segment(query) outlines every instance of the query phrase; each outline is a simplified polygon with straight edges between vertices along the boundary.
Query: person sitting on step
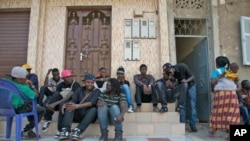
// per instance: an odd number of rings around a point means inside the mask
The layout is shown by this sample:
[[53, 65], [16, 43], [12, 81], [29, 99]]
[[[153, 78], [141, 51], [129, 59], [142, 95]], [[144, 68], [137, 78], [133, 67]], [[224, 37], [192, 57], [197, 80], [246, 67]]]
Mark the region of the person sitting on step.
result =
[[59, 112], [58, 125], [58, 131], [60, 131], [60, 135], [59, 139], [63, 139], [68, 138], [70, 137], [71, 126], [73, 121], [79, 123], [76, 127], [72, 130], [71, 137], [73, 140], [79, 140], [81, 137], [81, 135], [87, 128], [92, 122], [96, 121], [97, 117], [97, 110], [96, 105], [98, 98], [100, 94], [100, 90], [95, 88], [94, 86], [95, 78], [93, 74], [88, 73], [84, 75], [83, 82], [84, 80], [84, 86], [79, 87], [74, 93], [72, 96], [72, 100], [70, 102], [63, 104], [62, 108]]
[[140, 74], [138, 74], [134, 75], [134, 82], [136, 86], [135, 98], [137, 105], [136, 111], [139, 112], [141, 111], [141, 103], [143, 102], [148, 103], [152, 101], [154, 109], [153, 107], [153, 110], [156, 112], [160, 111], [159, 110], [157, 106], [158, 100], [157, 102], [157, 97], [153, 86], [152, 88], [152, 84], [153, 85], [155, 80], [153, 76], [149, 74], [147, 74], [147, 66], [145, 64], [141, 64], [139, 68], [140, 72]]
[[98, 73], [95, 77], [95, 81], [96, 81], [94, 85], [96, 87], [94, 88], [98, 88], [101, 92], [104, 92], [106, 90], [106, 86], [107, 82], [108, 81], [110, 77], [107, 73], [107, 69], [103, 67], [101, 68], [100, 68]]
[[160, 79], [156, 81], [154, 87], [155, 85], [155, 89], [157, 96], [158, 96], [162, 106], [159, 112], [168, 112], [167, 103], [174, 103], [176, 100], [179, 94], [176, 85], [177, 84], [176, 79], [172, 78], [172, 76], [171, 76], [164, 71], [164, 68], [172, 64], [167, 63], [163, 65], [163, 78]]
[[[40, 92], [38, 98], [38, 103], [40, 106], [44, 106], [43, 102], [44, 96], [45, 94], [47, 97], [48, 100], [48, 97], [52, 96], [55, 91], [56, 91], [56, 87], [62, 82], [63, 82], [63, 80], [60, 76], [59, 70], [56, 68], [52, 69], [49, 69], [47, 73], [46, 77], [44, 81], [44, 85], [40, 88]], [[49, 76], [52, 71], [52, 76], [50, 79]]]
[[97, 104], [98, 110], [97, 109], [99, 126], [101, 131], [101, 136], [98, 141], [107, 141], [108, 139], [108, 125], [109, 123], [114, 124], [115, 128], [114, 129], [115, 133], [115, 137], [113, 141], [122, 141], [122, 136], [123, 130], [122, 123], [124, 120], [124, 114], [126, 113], [127, 109], [127, 102], [126, 97], [121, 91], [120, 83], [117, 79], [113, 78], [112, 78], [107, 81], [107, 87], [106, 92], [103, 93], [99, 96]]
[[[46, 112], [44, 116], [44, 121], [42, 129], [43, 132], [46, 132], [48, 129], [51, 122], [54, 111], [58, 111], [62, 105], [70, 100], [71, 100], [72, 95], [80, 85], [79, 83], [74, 80], [73, 80], [71, 71], [66, 69], [61, 72], [61, 76], [64, 81], [57, 86], [56, 91], [48, 101], [47, 102], [49, 103], [44, 103], [44, 104], [46, 107]], [[56, 132], [55, 138], [59, 137], [60, 133], [58, 132], [60, 131]]]

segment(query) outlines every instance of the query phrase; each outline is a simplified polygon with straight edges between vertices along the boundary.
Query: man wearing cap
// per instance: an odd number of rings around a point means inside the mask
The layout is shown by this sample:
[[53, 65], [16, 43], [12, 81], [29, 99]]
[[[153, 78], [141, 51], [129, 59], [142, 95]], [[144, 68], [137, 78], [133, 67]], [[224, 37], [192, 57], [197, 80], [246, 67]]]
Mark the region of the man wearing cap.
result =
[[173, 66], [171, 64], [169, 65], [163, 66], [163, 68], [164, 72], [170, 75], [172, 75], [177, 79], [178, 83], [178, 90], [180, 94], [180, 97], [179, 97], [176, 109], [177, 112], [180, 112], [180, 122], [185, 123], [186, 121], [186, 96], [188, 96], [188, 102], [190, 105], [190, 120], [189, 124], [192, 132], [197, 132], [196, 123], [197, 112], [196, 111], [196, 88], [193, 74], [187, 65], [183, 63], [179, 63]]
[[173, 78], [167, 74], [164, 70], [164, 68], [172, 64], [167, 63], [163, 65], [163, 78], [160, 79], [156, 81], [154, 86], [155, 86], [156, 93], [159, 98], [160, 101], [162, 106], [159, 112], [168, 112], [167, 103], [171, 103], [175, 102], [178, 96], [178, 90], [176, 86], [176, 79]]
[[[31, 99], [35, 99], [36, 98], [38, 94], [37, 91], [31, 81], [27, 79], [28, 72], [23, 68], [19, 66], [15, 66], [14, 68], [13, 66], [11, 73], [12, 81], [24, 95]], [[32, 111], [32, 106], [31, 104], [24, 101], [19, 95], [15, 94], [14, 94], [12, 98], [12, 104], [14, 108], [16, 113], [21, 114], [19, 113], [24, 113]], [[36, 136], [36, 135], [32, 130], [35, 126], [34, 117], [32, 116], [28, 116], [27, 118], [29, 122], [25, 127], [22, 132], [22, 137], [26, 137], [35, 138]], [[37, 107], [38, 121], [40, 121], [43, 116], [45, 112], [45, 108], [38, 106]]]
[[123, 93], [126, 95], [128, 106], [128, 112], [130, 113], [134, 112], [133, 109], [133, 105], [131, 93], [130, 86], [130, 82], [125, 79], [125, 71], [123, 67], [121, 65], [117, 70], [117, 78], [120, 83], [122, 92]]
[[[46, 106], [46, 112], [44, 116], [44, 121], [42, 129], [43, 132], [46, 132], [51, 122], [54, 111], [58, 111], [61, 106], [66, 102], [70, 100], [72, 95], [80, 85], [79, 83], [74, 80], [73, 80], [71, 71], [66, 69], [61, 72], [61, 76], [64, 81], [57, 86], [56, 91], [53, 95], [48, 101], [48, 103]], [[59, 135], [59, 132], [57, 132], [55, 136], [56, 137], [60, 136]]]
[[25, 64], [21, 66], [28, 71], [28, 73], [27, 77], [32, 83], [35, 87], [37, 91], [39, 91], [38, 86], [39, 86], [38, 77], [35, 73], [31, 73], [32, 68], [29, 64]]

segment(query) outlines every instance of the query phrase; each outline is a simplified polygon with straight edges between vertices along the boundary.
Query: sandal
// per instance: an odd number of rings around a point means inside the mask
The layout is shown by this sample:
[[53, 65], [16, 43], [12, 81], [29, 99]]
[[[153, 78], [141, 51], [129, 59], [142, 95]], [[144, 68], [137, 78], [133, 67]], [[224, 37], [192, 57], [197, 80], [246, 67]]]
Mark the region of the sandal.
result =
[[208, 131], [208, 133], [209, 137], [214, 138], [215, 136], [215, 132], [213, 131]]

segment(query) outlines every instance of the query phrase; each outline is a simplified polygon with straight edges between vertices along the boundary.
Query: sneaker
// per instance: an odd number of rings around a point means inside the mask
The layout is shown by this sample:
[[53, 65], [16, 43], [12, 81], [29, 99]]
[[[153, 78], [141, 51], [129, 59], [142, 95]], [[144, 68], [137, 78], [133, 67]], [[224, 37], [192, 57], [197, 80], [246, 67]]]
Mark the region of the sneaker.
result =
[[158, 111], [161, 113], [168, 112], [168, 108], [167, 107], [163, 107]]
[[56, 131], [56, 135], [55, 133], [54, 138], [56, 138], [56, 139], [60, 137], [60, 132], [58, 131]]
[[131, 113], [135, 112], [133, 110], [133, 106], [131, 104], [128, 109], [129, 114], [130, 113]]
[[76, 128], [72, 130], [72, 133], [71, 138], [75, 140], [78, 140], [81, 136], [81, 130], [78, 128]]
[[46, 119], [43, 123], [42, 130], [42, 132], [46, 132], [48, 129], [51, 122], [50, 120], [47, 121]]
[[67, 129], [66, 128], [62, 128], [60, 132], [59, 140], [60, 139], [64, 139], [69, 138], [69, 133]]
[[[24, 132], [23, 130], [21, 133], [22, 138], [27, 138], [25, 137], [30, 138], [36, 138], [36, 133], [33, 132], [33, 130], [31, 130]], [[39, 137], [40, 137], [40, 136], [39, 135]]]
[[154, 112], [159, 112], [159, 108], [156, 106], [154, 106], [153, 109]]
[[194, 126], [190, 126], [192, 132], [197, 132], [198, 131], [195, 125]]

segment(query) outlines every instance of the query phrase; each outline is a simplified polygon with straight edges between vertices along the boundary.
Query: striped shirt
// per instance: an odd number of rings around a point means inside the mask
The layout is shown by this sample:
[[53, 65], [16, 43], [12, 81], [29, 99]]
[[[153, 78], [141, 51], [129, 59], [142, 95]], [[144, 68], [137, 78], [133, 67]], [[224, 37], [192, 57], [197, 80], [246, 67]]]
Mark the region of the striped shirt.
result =
[[122, 93], [121, 93], [119, 97], [119, 95], [115, 95], [111, 97], [108, 93], [104, 92], [105, 93], [101, 93], [98, 99], [100, 100], [104, 100], [109, 107], [113, 105], [120, 105], [122, 103], [126, 103], [127, 105], [127, 100], [125, 95]]

